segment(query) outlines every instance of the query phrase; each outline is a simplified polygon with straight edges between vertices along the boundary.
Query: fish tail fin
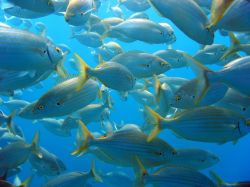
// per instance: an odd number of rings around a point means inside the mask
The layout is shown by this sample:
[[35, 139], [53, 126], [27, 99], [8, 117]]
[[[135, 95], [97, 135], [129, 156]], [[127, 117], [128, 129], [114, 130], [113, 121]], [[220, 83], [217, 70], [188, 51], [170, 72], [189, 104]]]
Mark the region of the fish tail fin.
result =
[[154, 87], [155, 91], [155, 95], [157, 103], [161, 102], [160, 101], [161, 88], [161, 84], [158, 78], [156, 76], [154, 77], [155, 79], [155, 83]]
[[72, 155], [82, 155], [86, 153], [88, 149], [90, 140], [94, 139], [93, 135], [91, 133], [82, 121], [79, 120], [79, 124], [81, 128], [81, 131], [83, 135], [84, 139], [84, 141], [80, 147], [81, 148], [79, 148], [73, 152], [72, 151]]
[[0, 105], [4, 104], [4, 101], [1, 97], [0, 100]]
[[89, 176], [99, 182], [102, 182], [102, 179], [101, 178], [96, 171], [95, 164], [94, 160], [93, 162], [92, 160], [91, 169], [89, 172]]
[[148, 137], [147, 140], [149, 143], [152, 140], [160, 133], [161, 129], [161, 121], [162, 121], [165, 119], [156, 112], [150, 108], [151, 107], [146, 106], [146, 110], [148, 111], [150, 116], [152, 120], [153, 121], [149, 122], [155, 126], [154, 128]]
[[79, 91], [88, 79], [89, 78], [88, 73], [88, 71], [90, 68], [86, 62], [76, 53], [75, 52], [74, 56], [80, 67], [80, 71], [79, 82], [77, 88], [78, 92]]
[[226, 183], [222, 180], [220, 176], [218, 176], [215, 172], [211, 171], [209, 173], [211, 177], [214, 181], [218, 187], [221, 187], [225, 185]]
[[137, 155], [135, 158], [135, 164], [134, 168], [136, 179], [135, 177], [135, 182], [134, 186], [139, 187], [144, 187], [143, 177], [147, 175], [148, 175], [148, 173], [146, 169], [141, 161], [138, 157]]
[[209, 89], [210, 85], [210, 81], [211, 81], [208, 76], [209, 73], [213, 73], [215, 78], [215, 72], [214, 72], [196, 60], [191, 56], [187, 54], [184, 54], [188, 60], [187, 64], [188, 64], [195, 74], [197, 74], [199, 82], [199, 85], [201, 85], [201, 91], [197, 98], [195, 100], [195, 105], [198, 105], [201, 101], [206, 95]]
[[212, 0], [211, 11], [211, 17], [209, 25], [208, 24], [207, 28], [211, 28], [217, 25], [218, 23], [223, 17], [226, 11], [233, 2], [233, 0], [231, 0], [223, 1], [219, 8], [221, 9], [218, 9], [218, 5], [217, 7], [219, 1], [217, 0]]
[[7, 123], [7, 127], [10, 131], [10, 132], [14, 133], [13, 129], [12, 128], [12, 123], [13, 119], [16, 114], [16, 110], [14, 110], [7, 118], [6, 125]]
[[40, 151], [39, 142], [40, 136], [39, 131], [37, 131], [34, 136], [32, 142], [31, 147], [32, 145], [32, 152], [40, 158], [42, 158], [42, 155]]
[[31, 175], [30, 177], [29, 177], [24, 181], [23, 181], [21, 185], [17, 186], [20, 187], [29, 187], [31, 183], [32, 177]]
[[235, 33], [229, 32], [229, 36], [231, 41], [231, 45], [226, 52], [225, 52], [221, 58], [222, 59], [224, 59], [229, 56], [235, 53], [239, 50], [238, 48], [240, 44], [240, 42], [236, 37], [234, 34]]

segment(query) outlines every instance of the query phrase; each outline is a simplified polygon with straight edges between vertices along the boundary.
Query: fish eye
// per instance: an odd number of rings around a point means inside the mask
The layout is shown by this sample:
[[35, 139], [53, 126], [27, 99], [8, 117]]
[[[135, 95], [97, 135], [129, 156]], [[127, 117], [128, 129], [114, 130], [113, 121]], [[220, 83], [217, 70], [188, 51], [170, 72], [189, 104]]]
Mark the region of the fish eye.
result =
[[144, 177], [148, 174], [144, 172], [142, 174], [143, 178]]
[[39, 110], [43, 110], [44, 108], [44, 106], [43, 105], [39, 105], [38, 108]]
[[176, 155], [178, 153], [176, 151], [172, 151], [172, 155]]
[[241, 109], [244, 111], [246, 111], [246, 108], [244, 107]]
[[60, 48], [56, 47], [56, 50], [59, 54], [61, 52]]
[[164, 66], [168, 64], [164, 62], [160, 62], [160, 66]]
[[148, 64], [146, 64], [146, 67], [149, 68], [151, 66]]
[[163, 35], [163, 33], [164, 32], [160, 31], [160, 35]]
[[160, 152], [157, 152], [156, 150], [155, 154], [159, 156], [160, 156], [164, 153]]
[[181, 100], [181, 96], [179, 95], [178, 94], [175, 98], [176, 101], [180, 101]]
[[195, 96], [193, 94], [192, 98], [195, 99]]
[[60, 106], [62, 104], [59, 102], [57, 102], [56, 105]]

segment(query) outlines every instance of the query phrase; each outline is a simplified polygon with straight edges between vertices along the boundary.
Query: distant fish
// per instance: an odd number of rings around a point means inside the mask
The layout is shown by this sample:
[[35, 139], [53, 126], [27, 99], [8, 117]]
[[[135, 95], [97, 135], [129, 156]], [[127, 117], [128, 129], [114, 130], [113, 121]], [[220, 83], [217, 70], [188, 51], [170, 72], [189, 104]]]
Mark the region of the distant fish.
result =
[[[150, 20], [144, 19], [128, 19], [119, 24], [115, 26], [111, 27], [111, 31], [114, 32], [120, 33], [130, 38], [152, 44], [159, 44], [163, 43], [170, 44], [174, 43], [176, 41], [176, 37], [174, 33], [172, 28], [170, 27], [167, 28], [161, 25]], [[138, 33], [140, 33], [145, 33], [142, 35]]]
[[127, 9], [131, 11], [136, 12], [144, 11], [150, 8], [150, 5], [147, 0], [120, 0], [118, 1], [120, 5], [124, 5]]
[[92, 167], [90, 171], [88, 172], [71, 172], [58, 176], [55, 178], [51, 179], [43, 185], [41, 186], [44, 187], [57, 187], [62, 186], [66, 187], [77, 186], [84, 186], [86, 185], [88, 180], [90, 179], [94, 179], [99, 182], [103, 181], [102, 180], [95, 170], [95, 166], [93, 164]]
[[197, 170], [201, 170], [206, 169], [213, 166], [219, 162], [221, 160], [216, 155], [206, 150], [200, 149], [191, 148], [187, 149], [178, 149], [176, 150], [178, 153], [176, 157], [168, 163], [167, 163], [163, 166], [168, 166], [183, 167]]
[[85, 32], [87, 31], [80, 33], [73, 33], [72, 38], [74, 38], [82, 44], [86, 46], [95, 48], [99, 47], [103, 45], [103, 41], [101, 40], [103, 40], [102, 35], [101, 37], [98, 33], [94, 32]]
[[41, 147], [40, 150], [42, 157], [38, 157], [37, 155], [32, 154], [29, 159], [29, 161], [31, 164], [33, 169], [38, 175], [49, 176], [54, 176], [59, 175], [66, 170], [66, 167], [60, 158], [59, 158], [55, 155], [49, 152], [44, 148]]
[[71, 135], [71, 129], [64, 126], [66, 125], [62, 124], [65, 122], [62, 120], [55, 119], [51, 118], [46, 118], [44, 119], [39, 119], [32, 122], [35, 124], [41, 124], [46, 130], [55, 135], [63, 137], [70, 137]]
[[118, 55], [111, 59], [111, 62], [115, 62], [120, 64], [128, 68], [135, 77], [140, 78], [152, 77], [152, 76], [164, 73], [169, 70], [171, 69], [171, 65], [168, 62], [161, 58], [152, 54], [141, 51], [130, 51]]
[[152, 174], [148, 174], [148, 173], [144, 167], [144, 163], [139, 160], [138, 163], [140, 169], [136, 173], [136, 186], [140, 186], [143, 187], [149, 184], [153, 185], [164, 186], [175, 186], [182, 187], [193, 186], [212, 187], [216, 187], [216, 186], [213, 182], [213, 181], [203, 174], [195, 170], [187, 168], [181, 167], [164, 167], [159, 169], [155, 172]]
[[103, 45], [98, 48], [97, 47], [96, 53], [101, 55], [104, 61], [109, 61], [114, 57], [124, 52], [123, 51], [123, 50], [119, 43], [113, 42], [107, 42], [109, 43], [104, 43]]

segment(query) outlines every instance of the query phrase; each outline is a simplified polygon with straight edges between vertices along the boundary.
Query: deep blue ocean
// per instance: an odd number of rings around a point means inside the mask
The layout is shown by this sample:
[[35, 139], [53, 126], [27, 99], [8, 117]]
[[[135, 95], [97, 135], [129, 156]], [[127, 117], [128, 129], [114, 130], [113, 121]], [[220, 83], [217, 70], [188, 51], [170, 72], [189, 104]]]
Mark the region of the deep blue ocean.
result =
[[[220, 158], [220, 162], [211, 168], [202, 172], [206, 173], [211, 170], [214, 171], [226, 181], [229, 182], [245, 181], [250, 179], [250, 148], [249, 150], [250, 135], [241, 138], [235, 146], [232, 142], [221, 145], [208, 143], [201, 143], [177, 138], [172, 132], [166, 130], [158, 135], [175, 148], [200, 148], [208, 150], [216, 154]], [[122, 171], [127, 172], [132, 178], [134, 174], [132, 169], [119, 167], [107, 164], [99, 160], [88, 154], [81, 157], [72, 156], [71, 153], [74, 149], [74, 142], [76, 138], [75, 133], [69, 138], [65, 138], [53, 135], [44, 129], [41, 125], [33, 124], [31, 120], [25, 120], [15, 116], [14, 122], [21, 127], [25, 135], [27, 142], [31, 142], [32, 138], [36, 131], [40, 131], [40, 140], [39, 145], [58, 156], [65, 164], [67, 168], [66, 172], [73, 171], [88, 171], [92, 160], [95, 159], [96, 168], [102, 172], [117, 171]], [[71, 38], [71, 29], [62, 16], [50, 15], [44, 18], [32, 20], [33, 24], [36, 22], [43, 22], [47, 27], [48, 31], [47, 35], [56, 43], [62, 43], [66, 44], [70, 47], [71, 51], [67, 58], [71, 58], [74, 52], [78, 53], [90, 66], [94, 67], [97, 65], [91, 53], [92, 49], [80, 44], [79, 42]], [[111, 110], [110, 121], [114, 121], [117, 123], [123, 123], [143, 124], [143, 114], [139, 111], [140, 107], [132, 97], [128, 97], [126, 101], [121, 100], [117, 92], [112, 91], [112, 96], [114, 103], [113, 109]], [[184, 51], [192, 55], [196, 53], [201, 47], [198, 43], [190, 39], [182, 32], [169, 20], [159, 16], [154, 10], [150, 9], [146, 11], [152, 21], [159, 22], [166, 22], [173, 27], [177, 40], [172, 46], [172, 48]], [[125, 51], [134, 50], [141, 50], [152, 53], [158, 50], [169, 48], [167, 45], [155, 44], [154, 45], [141, 42], [126, 43], [118, 41]], [[31, 102], [37, 99], [44, 93], [55, 85], [55, 81], [50, 78], [43, 82], [45, 87], [41, 89], [32, 88], [25, 90], [21, 98]], [[22, 180], [33, 175], [32, 187], [39, 187], [44, 181], [44, 177], [35, 176], [32, 172], [32, 168], [28, 161], [22, 167], [22, 172], [18, 175]], [[166, 73], [169, 76], [178, 76], [190, 79], [195, 76], [189, 67], [171, 70]], [[105, 2], [98, 11], [98, 16], [102, 18], [113, 17], [113, 13], [108, 10], [109, 3]], [[223, 37], [217, 32], [215, 38], [214, 44], [224, 44], [228, 46], [230, 42], [228, 37]], [[100, 131], [100, 123], [92, 123], [87, 126], [92, 131]], [[133, 13], [122, 7], [125, 17], [128, 17]], [[100, 187], [109, 186], [105, 184], [93, 182], [93, 186]], [[110, 0], [111, 6], [115, 5], [115, 1]], [[209, 66], [213, 69], [220, 69], [216, 66]], [[108, 38], [104, 42], [112, 41], [112, 39]], [[66, 63], [67, 68], [69, 71], [71, 67]], [[2, 99], [8, 100], [7, 96]], [[3, 112], [5, 108], [1, 106]]]

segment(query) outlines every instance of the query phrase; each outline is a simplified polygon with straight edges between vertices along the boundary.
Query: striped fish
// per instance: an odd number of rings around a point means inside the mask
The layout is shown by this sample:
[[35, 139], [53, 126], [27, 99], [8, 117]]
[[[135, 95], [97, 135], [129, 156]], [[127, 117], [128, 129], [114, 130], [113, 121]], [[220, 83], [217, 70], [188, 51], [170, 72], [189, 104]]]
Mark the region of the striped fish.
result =
[[152, 5], [162, 16], [167, 18], [171, 20], [174, 24], [188, 36], [195, 41], [201, 44], [208, 45], [213, 43], [214, 38], [214, 34], [212, 30], [206, 27], [209, 23], [207, 16], [205, 14], [198, 4], [197, 4], [192, 0], [186, 0], [179, 3], [179, 1], [173, 0], [149, 0], [149, 1]]
[[126, 67], [130, 70], [135, 77], [140, 78], [152, 77], [154, 75], [158, 75], [164, 73], [169, 70], [171, 69], [171, 65], [166, 61], [159, 57], [142, 51], [128, 51], [130, 52], [123, 53], [118, 55], [111, 59], [111, 62], [115, 62], [125, 66]]
[[227, 109], [208, 106], [209, 107], [202, 107], [189, 110], [185, 111], [170, 119], [166, 119], [162, 117], [148, 107], [149, 112], [152, 116], [152, 123], [156, 126], [147, 140], [151, 141], [162, 129], [169, 129], [179, 136], [189, 140], [205, 142], [216, 143], [222, 144], [228, 142], [232, 141], [236, 142], [236, 141], [250, 132], [250, 120], [246, 120], [243, 116]]
[[30, 32], [22, 30], [6, 27], [0, 27], [0, 59], [1, 57], [0, 65], [0, 69], [3, 69], [15, 71], [22, 71], [33, 70], [37, 71], [46, 70], [56, 70], [61, 67], [64, 55], [60, 48], [59, 48], [53, 43], [49, 40], [41, 36], [36, 35]]
[[80, 122], [81, 127], [83, 132], [84, 141], [78, 150], [71, 154], [76, 155], [83, 154], [87, 152], [96, 153], [96, 152], [91, 151], [91, 148], [96, 147], [97, 149], [98, 155], [95, 155], [99, 158], [103, 158], [102, 160], [109, 163], [118, 165], [123, 166], [133, 166], [135, 163], [135, 158], [138, 157], [145, 162], [146, 167], [152, 167], [160, 165], [167, 162], [175, 157], [177, 153], [174, 148], [164, 141], [158, 138], [155, 139], [151, 142], [147, 142], [147, 134], [145, 134], [140, 131], [133, 128], [129, 128], [117, 131], [111, 135], [106, 137], [98, 138], [94, 138], [93, 136], [82, 122]]
[[30, 119], [48, 118], [53, 117], [66, 115], [76, 111], [86, 106], [92, 102], [97, 98], [99, 91], [98, 83], [90, 78], [78, 92], [77, 88], [79, 84], [79, 79], [80, 78], [76, 77], [63, 82], [50, 90], [42, 96], [35, 102], [27, 106], [20, 111], [19, 116]]
[[224, 84], [219, 82], [220, 83], [215, 83], [210, 86], [209, 89], [206, 94], [199, 103], [196, 102], [202, 91], [204, 85], [205, 84], [199, 80], [201, 79], [196, 78], [192, 80], [191, 80], [185, 84], [180, 87], [173, 95], [171, 102], [172, 107], [181, 108], [181, 109], [185, 109], [203, 106], [207, 106], [215, 103], [222, 99], [226, 93], [228, 89], [227, 85]]
[[[178, 167], [165, 167], [158, 170], [152, 174], [148, 174], [144, 167], [140, 172], [141, 173], [137, 174], [137, 179], [136, 181], [138, 185], [137, 186], [143, 187], [149, 184], [152, 184], [153, 186], [164, 187], [199, 187], [216, 187], [216, 186], [213, 182], [213, 181], [203, 174], [195, 170], [189, 169], [190, 168]], [[142, 163], [139, 164], [142, 165]]]
[[183, 167], [197, 170], [201, 170], [206, 169], [216, 164], [221, 160], [216, 155], [206, 150], [200, 149], [191, 148], [187, 149], [178, 149], [176, 150], [178, 153], [176, 157], [173, 160], [163, 166], [172, 166]]
[[232, 89], [229, 89], [224, 98], [218, 102], [213, 105], [216, 106], [226, 108], [241, 114], [247, 118], [249, 118], [250, 116], [250, 97], [248, 97]]
[[90, 77], [94, 77], [96, 78], [107, 87], [118, 91], [128, 91], [133, 89], [136, 81], [134, 75], [124, 66], [120, 64], [113, 62], [103, 63], [98, 66], [95, 68], [90, 68], [83, 60], [79, 55], [75, 54], [75, 57], [81, 67], [82, 71], [81, 72], [81, 78], [82, 82], [79, 85], [79, 89], [83, 83]]
[[197, 104], [201, 101], [203, 97], [205, 97], [211, 85], [217, 83], [223, 83], [227, 85], [229, 87], [240, 92], [241, 93], [247, 96], [250, 96], [250, 89], [249, 85], [250, 75], [250, 56], [247, 56], [234, 60], [226, 65], [219, 71], [215, 72], [209, 69], [196, 60], [189, 56], [188, 64], [192, 69], [198, 76], [198, 79], [202, 84], [203, 82], [204, 86], [199, 97], [197, 97]]

